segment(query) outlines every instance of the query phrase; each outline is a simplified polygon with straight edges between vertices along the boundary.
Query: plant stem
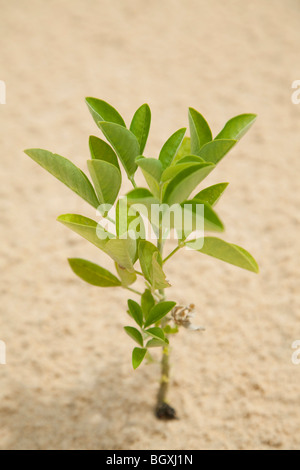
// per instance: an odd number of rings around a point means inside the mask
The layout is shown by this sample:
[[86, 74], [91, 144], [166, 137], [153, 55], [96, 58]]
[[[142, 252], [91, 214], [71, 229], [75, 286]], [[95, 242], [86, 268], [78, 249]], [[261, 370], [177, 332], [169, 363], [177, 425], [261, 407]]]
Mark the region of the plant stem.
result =
[[[169, 387], [169, 372], [170, 374], [169, 355], [170, 353], [169, 346], [165, 346], [162, 348], [161, 371], [161, 375], [160, 384], [157, 396], [156, 413], [157, 418], [162, 419], [172, 419], [176, 418], [176, 413], [174, 409], [167, 403], [167, 395]], [[160, 219], [159, 228], [159, 234], [157, 244], [158, 251], [160, 252], [162, 259], [163, 257], [163, 253], [162, 224]], [[164, 289], [160, 289], [159, 293], [162, 299], [165, 300], [165, 294]], [[164, 318], [161, 323], [162, 329], [166, 323]]]
[[115, 220], [114, 220], [109, 216], [108, 215], [104, 216], [106, 219], [115, 225], [116, 224]]
[[169, 255], [163, 260], [163, 264], [164, 263], [170, 259], [181, 247], [181, 245], [178, 245], [173, 251], [169, 253]]
[[142, 294], [142, 293], [138, 291], [133, 288], [126, 286], [128, 287], [123, 287], [126, 289], [136, 294], [141, 296]]
[[135, 270], [135, 274], [140, 276], [144, 277], [144, 274], [142, 272]]
[[168, 347], [164, 347], [162, 351], [161, 368], [161, 380], [157, 398], [157, 406], [159, 406], [165, 403], [166, 398], [169, 386], [169, 372], [170, 368], [169, 363], [168, 357], [169, 359], [169, 349]]
[[129, 179], [132, 184], [134, 188], [137, 188], [137, 186], [133, 176], [131, 177], [129, 177]]

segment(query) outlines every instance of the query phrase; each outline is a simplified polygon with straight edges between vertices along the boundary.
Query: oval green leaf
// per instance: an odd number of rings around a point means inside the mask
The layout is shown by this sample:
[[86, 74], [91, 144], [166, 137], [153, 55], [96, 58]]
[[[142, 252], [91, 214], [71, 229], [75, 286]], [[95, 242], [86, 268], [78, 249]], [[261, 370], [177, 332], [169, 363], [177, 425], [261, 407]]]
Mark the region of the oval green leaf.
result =
[[141, 308], [139, 304], [133, 300], [129, 299], [128, 302], [129, 313], [136, 323], [141, 327], [143, 326], [143, 316]]
[[219, 140], [215, 140], [204, 145], [200, 151], [199, 156], [203, 158], [206, 162], [210, 162], [216, 164], [223, 158], [236, 143], [238, 141], [231, 139], [221, 139]]
[[161, 289], [166, 288], [171, 286], [166, 280], [166, 276], [162, 268], [162, 260], [160, 254], [157, 249], [155, 245], [148, 241], [144, 240], [140, 240], [138, 250], [138, 252], [141, 269], [146, 279], [151, 284], [154, 289]]
[[76, 166], [66, 158], [43, 149], [28, 149], [24, 152], [37, 163], [45, 169], [72, 190], [83, 199], [96, 208], [98, 207], [99, 203], [93, 187], [86, 175]]
[[231, 139], [240, 140], [242, 136], [246, 133], [256, 120], [257, 116], [256, 114], [241, 114], [231, 119], [226, 123], [224, 127], [215, 139]]
[[140, 156], [136, 160], [137, 165], [141, 168], [145, 179], [151, 191], [155, 196], [159, 198], [159, 186], [160, 180], [162, 173], [162, 165], [160, 161], [156, 159], [152, 158], [147, 158]]
[[86, 260], [78, 258], [72, 258], [68, 260], [71, 268], [76, 275], [86, 282], [92, 285], [102, 287], [116, 287], [122, 285], [119, 279], [107, 270], [96, 264]]
[[169, 301], [165, 301], [157, 304], [150, 310], [149, 315], [145, 323], [144, 327], [146, 328], [155, 323], [159, 321], [167, 315], [173, 308], [176, 304], [176, 302]]
[[132, 353], [132, 364], [134, 369], [137, 369], [142, 362], [147, 352], [147, 349], [143, 348], [134, 348], [133, 352]]
[[98, 127], [99, 127], [99, 121], [105, 121], [115, 123], [120, 125], [126, 127], [125, 123], [123, 119], [116, 109], [114, 108], [108, 103], [103, 100], [91, 97], [87, 97], [85, 101], [92, 116]]
[[139, 143], [140, 147], [140, 154], [143, 154], [144, 150], [147, 140], [150, 128], [151, 120], [151, 112], [148, 104], [143, 104], [135, 113], [132, 120], [130, 127], [130, 131], [135, 135]]
[[122, 164], [128, 176], [132, 177], [137, 169], [137, 165], [135, 161], [136, 157], [140, 154], [140, 148], [139, 143], [137, 139], [134, 134], [127, 129], [121, 125], [110, 122], [99, 122], [99, 126], [106, 138], [110, 143], [114, 149]]
[[88, 160], [88, 168], [95, 187], [96, 192], [100, 203], [103, 204], [109, 204], [113, 205], [118, 195], [121, 185], [122, 178], [120, 170], [114, 165], [106, 161], [98, 160], [99, 159]]
[[204, 160], [199, 157], [195, 156], [196, 160], [192, 160], [188, 161], [184, 159], [188, 158], [190, 157], [185, 157], [181, 160], [179, 160], [176, 164], [169, 167], [165, 169], [161, 177], [161, 181], [164, 183], [174, 178], [185, 169], [194, 167], [196, 163], [206, 163]]
[[195, 155], [186, 155], [176, 162], [176, 166], [177, 164], [190, 163], [190, 162], [197, 163], [201, 163], [205, 162], [205, 160], [199, 156]]
[[165, 143], [162, 148], [159, 155], [159, 159], [162, 165], [162, 168], [165, 169], [169, 166], [170, 166], [172, 162], [176, 156], [179, 149], [182, 143], [186, 130], [186, 128], [181, 128], [173, 134], [170, 137]]
[[151, 293], [149, 289], [146, 289], [142, 295], [141, 298], [141, 306], [143, 315], [146, 320], [147, 318], [149, 313], [151, 309], [155, 304], [155, 302], [154, 298]]
[[138, 203], [145, 204], [154, 204], [159, 203], [159, 200], [156, 198], [154, 196], [147, 188], [135, 188], [126, 194], [128, 204], [140, 204]]
[[145, 240], [141, 240], [139, 243], [138, 253], [139, 255], [139, 259], [142, 271], [145, 277], [148, 282], [152, 283], [152, 262], [153, 254], [157, 252], [158, 253], [157, 247], [153, 244], [150, 242]]
[[121, 280], [122, 286], [126, 287], [131, 285], [136, 281], [137, 277], [135, 273], [133, 272], [128, 271], [127, 269], [121, 266], [117, 263], [115, 263], [115, 266], [118, 274]]
[[[203, 227], [205, 231], [211, 231], [224, 232], [224, 226], [222, 222], [217, 214], [208, 203], [204, 201], [199, 199], [194, 198], [191, 200], [187, 200], [181, 204], [184, 210], [184, 219], [186, 222], [183, 227], [184, 235], [185, 238], [189, 236], [193, 231], [201, 229], [196, 225], [199, 224], [199, 219], [202, 213], [197, 212], [197, 205], [203, 205], [203, 217], [200, 223], [203, 221]], [[189, 213], [190, 217], [187, 217]]]
[[187, 168], [174, 177], [168, 184], [165, 189], [163, 198], [163, 202], [171, 205], [176, 203], [180, 203], [187, 199], [191, 193], [197, 186], [215, 167], [215, 165], [210, 163], [199, 163]]
[[112, 164], [120, 170], [119, 166], [118, 159], [114, 151], [111, 147], [111, 146], [101, 139], [95, 136], [90, 136], [89, 141], [89, 146], [92, 160], [93, 159], [102, 160]]
[[164, 272], [162, 267], [161, 258], [159, 252], [155, 252], [152, 257], [151, 276], [151, 283], [152, 285], [154, 290], [167, 288], [171, 286], [167, 280], [166, 281], [166, 276]]
[[130, 272], [134, 272], [133, 264], [135, 259], [136, 251], [136, 241], [128, 236], [127, 238], [115, 238], [108, 240], [105, 246], [105, 250], [108, 255], [116, 262], [122, 267], [126, 269]]
[[[198, 251], [205, 254], [216, 258], [228, 263], [242, 268], [253, 272], [258, 273], [259, 269], [258, 265], [256, 261], [251, 254], [241, 247], [234, 244], [229, 243], [221, 239], [213, 237], [205, 237], [203, 247]], [[193, 241], [186, 243], [186, 246], [193, 248]]]
[[128, 270], [132, 272], [134, 271], [133, 262], [136, 250], [136, 241], [130, 238], [118, 239], [116, 238], [93, 220], [77, 214], [66, 214], [58, 217], [57, 220], [102, 250], [116, 262]]
[[214, 206], [218, 201], [221, 196], [227, 187], [229, 183], [219, 183], [206, 188], [198, 193], [194, 198], [195, 199], [199, 199], [206, 202], [212, 206]]
[[184, 138], [178, 151], [172, 163], [173, 164], [174, 164], [186, 156], [191, 155], [191, 141], [190, 137], [184, 137]]
[[141, 346], [143, 347], [143, 338], [140, 332], [135, 328], [130, 326], [125, 326], [127, 327], [124, 327], [125, 332], [135, 341]]
[[190, 130], [191, 140], [191, 153], [198, 155], [201, 149], [204, 145], [212, 140], [212, 134], [209, 126], [207, 122], [203, 116], [199, 112], [192, 108], [189, 108], [189, 112], [188, 114]]
[[98, 226], [97, 222], [93, 220], [83, 216], [75, 214], [65, 214], [58, 217], [57, 220], [99, 248], [105, 251], [105, 246], [108, 241], [113, 235]]
[[149, 340], [146, 345], [147, 348], [158, 347], [164, 347], [168, 345], [169, 343], [170, 342], [166, 339], [165, 341], [159, 339], [153, 338]]
[[165, 335], [163, 330], [159, 327], [153, 327], [146, 330], [145, 329], [145, 333], [146, 333], [156, 339], [158, 339], [164, 341], [165, 341]]

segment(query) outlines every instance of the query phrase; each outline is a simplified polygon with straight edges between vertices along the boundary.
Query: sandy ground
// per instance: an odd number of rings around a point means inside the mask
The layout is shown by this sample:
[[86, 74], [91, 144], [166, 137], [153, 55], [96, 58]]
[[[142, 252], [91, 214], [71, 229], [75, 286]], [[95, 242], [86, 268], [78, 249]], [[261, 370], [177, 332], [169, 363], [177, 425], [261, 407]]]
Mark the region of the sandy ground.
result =
[[[300, 338], [299, 237], [300, 105], [291, 104], [291, 83], [299, 77], [300, 5], [297, 0], [208, 1], [200, 0], [100, 0], [0, 1], [1, 77], [7, 84], [7, 105], [0, 105], [1, 203], [0, 265], [1, 269], [0, 339], [7, 344], [7, 366], [0, 365], [0, 449], [295, 449], [300, 447], [300, 366], [291, 364], [292, 342]], [[101, 290], [84, 284], [71, 273], [65, 258], [72, 256], [86, 257], [111, 268], [108, 258], [54, 220], [58, 214], [75, 211], [95, 218], [94, 211], [26, 157], [21, 150], [30, 147], [42, 147], [67, 156], [84, 169], [88, 155], [87, 138], [98, 131], [84, 105], [84, 96], [98, 96], [114, 104], [129, 122], [137, 106], [147, 101], [152, 108], [153, 122], [147, 155], [156, 155], [167, 136], [187, 123], [187, 106], [193, 106], [206, 116], [216, 134], [229, 117], [247, 111], [260, 115], [253, 129], [220, 165], [206, 183], [231, 181], [218, 210], [226, 224], [225, 240], [243, 245], [258, 259], [262, 271], [258, 276], [192, 252], [183, 252], [171, 260], [166, 272], [173, 285], [169, 294], [179, 302], [197, 304], [197, 321], [208, 329], [202, 334], [183, 332], [173, 341], [171, 399], [182, 419], [167, 423], [157, 421], [152, 414], [159, 370], [157, 363], [132, 372], [130, 360], [132, 342], [121, 329], [128, 322], [125, 312], [127, 293], [122, 290]]]

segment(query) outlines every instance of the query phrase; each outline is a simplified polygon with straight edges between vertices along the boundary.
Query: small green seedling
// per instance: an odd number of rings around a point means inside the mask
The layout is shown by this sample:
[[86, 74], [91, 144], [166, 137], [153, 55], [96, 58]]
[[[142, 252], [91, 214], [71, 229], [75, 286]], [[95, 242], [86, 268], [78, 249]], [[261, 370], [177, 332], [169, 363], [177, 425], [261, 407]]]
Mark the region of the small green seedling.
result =
[[[149, 351], [159, 347], [162, 352], [161, 377], [155, 416], [162, 419], [171, 419], [176, 417], [175, 411], [167, 402], [169, 379], [169, 341], [183, 327], [192, 330], [202, 330], [191, 322], [194, 305], [182, 306], [171, 300], [166, 300], [165, 289], [171, 286], [165, 275], [165, 263], [181, 248], [185, 247], [253, 272], [258, 273], [258, 265], [252, 256], [244, 249], [214, 236], [207, 236], [206, 232], [222, 232], [225, 227], [213, 208], [229, 183], [220, 183], [195, 191], [198, 186], [245, 133], [255, 121], [256, 116], [252, 114], [241, 114], [229, 120], [219, 134], [214, 139], [208, 124], [202, 115], [191, 107], [188, 112], [190, 137], [186, 137], [186, 128], [179, 129], [165, 142], [157, 158], [143, 156], [150, 128], [151, 114], [148, 104], [144, 104], [136, 111], [128, 129], [120, 114], [105, 101], [87, 97], [86, 103], [98, 127], [102, 132], [106, 140], [92, 135], [89, 140], [91, 159], [87, 162], [91, 180], [76, 166], [64, 157], [41, 149], [29, 149], [24, 152], [96, 209], [100, 219], [100, 223], [79, 214], [67, 214], [57, 217], [60, 222], [96, 246], [112, 259], [116, 270], [116, 275], [91, 261], [75, 258], [69, 259], [69, 264], [76, 275], [93, 286], [104, 287], [121, 287], [133, 293], [138, 300], [128, 299], [129, 325], [123, 328], [136, 344], [132, 352], [132, 364], [134, 369], [138, 368], [145, 358], [153, 359]], [[124, 196], [118, 198], [124, 173], [134, 188]], [[165, 254], [164, 248], [171, 233], [176, 233], [176, 247]], [[148, 187], [136, 187], [135, 172], [141, 170]], [[139, 277], [143, 279], [144, 290], [140, 291], [133, 286]]]

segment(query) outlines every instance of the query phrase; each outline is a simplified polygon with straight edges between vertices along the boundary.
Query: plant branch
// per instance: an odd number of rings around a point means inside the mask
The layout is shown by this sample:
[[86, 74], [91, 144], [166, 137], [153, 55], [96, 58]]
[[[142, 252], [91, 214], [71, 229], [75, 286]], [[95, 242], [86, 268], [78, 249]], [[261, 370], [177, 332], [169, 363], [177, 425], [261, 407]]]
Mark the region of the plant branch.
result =
[[109, 221], [115, 225], [116, 224], [115, 220], [113, 220], [110, 216], [106, 215], [107, 216], [102, 216], [105, 218]]
[[136, 273], [134, 274], [144, 277], [144, 274], [142, 272], [135, 270], [134, 272]]
[[163, 260], [163, 264], [171, 258], [171, 257], [183, 246], [179, 245], [171, 252], [170, 252], [168, 256]]
[[126, 286], [124, 286], [124, 288], [138, 295], [142, 296], [142, 293], [133, 288]]

